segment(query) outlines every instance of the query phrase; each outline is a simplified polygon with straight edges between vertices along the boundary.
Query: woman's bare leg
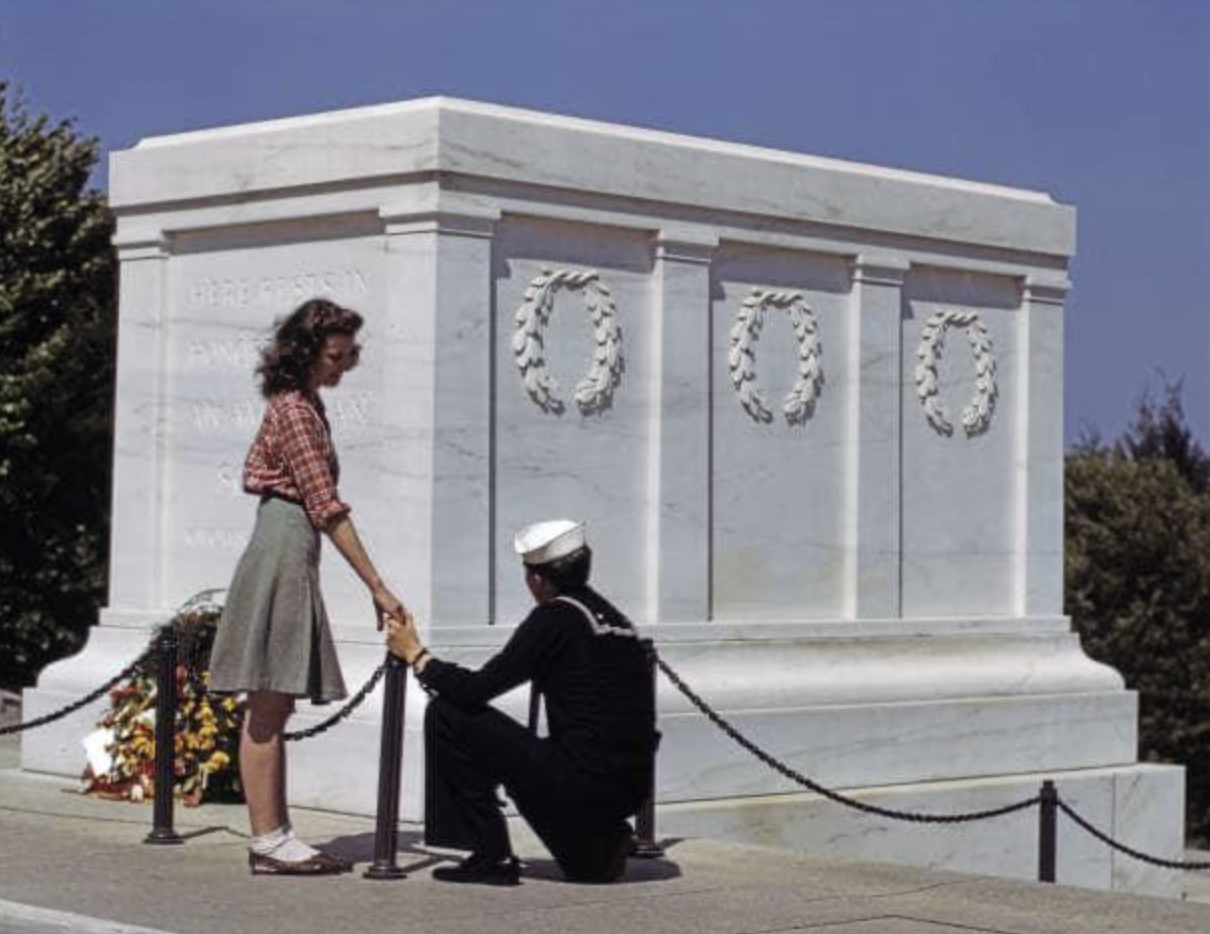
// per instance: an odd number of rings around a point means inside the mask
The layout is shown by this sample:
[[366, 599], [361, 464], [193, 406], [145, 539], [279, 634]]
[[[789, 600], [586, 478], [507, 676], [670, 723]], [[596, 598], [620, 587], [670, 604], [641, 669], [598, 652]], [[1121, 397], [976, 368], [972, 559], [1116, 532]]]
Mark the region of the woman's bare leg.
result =
[[[279, 745], [279, 767], [280, 771], [279, 794], [279, 810], [282, 820], [282, 825], [289, 824], [288, 796], [287, 792], [288, 784], [288, 775], [285, 743], [284, 739]], [[295, 709], [291, 706], [291, 713]]]
[[247, 803], [252, 834], [256, 836], [267, 834], [284, 825], [288, 818], [285, 801], [285, 754], [282, 734], [294, 706], [293, 696], [274, 692], [250, 692], [240, 744], [240, 773]]

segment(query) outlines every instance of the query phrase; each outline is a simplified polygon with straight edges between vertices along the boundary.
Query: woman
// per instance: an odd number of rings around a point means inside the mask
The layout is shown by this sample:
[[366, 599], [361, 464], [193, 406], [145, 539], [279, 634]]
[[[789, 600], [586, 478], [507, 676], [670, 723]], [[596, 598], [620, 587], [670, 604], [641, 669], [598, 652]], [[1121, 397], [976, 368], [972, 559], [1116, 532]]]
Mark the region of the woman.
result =
[[378, 575], [337, 492], [338, 465], [319, 389], [334, 386], [357, 364], [360, 349], [354, 339], [364, 320], [359, 314], [326, 300], [313, 298], [281, 322], [257, 369], [267, 404], [262, 423], [245, 461], [244, 490], [261, 498], [252, 537], [236, 569], [212, 650], [210, 689], [216, 693], [247, 692], [247, 708], [240, 745], [240, 769], [252, 831], [248, 863], [253, 874], [323, 875], [352, 869], [348, 862], [310, 847], [295, 836], [288, 819], [283, 731], [299, 696], [321, 705], [347, 695], [319, 587], [320, 531], [326, 534], [369, 589], [380, 631], [385, 617], [410, 620], [407, 610]]

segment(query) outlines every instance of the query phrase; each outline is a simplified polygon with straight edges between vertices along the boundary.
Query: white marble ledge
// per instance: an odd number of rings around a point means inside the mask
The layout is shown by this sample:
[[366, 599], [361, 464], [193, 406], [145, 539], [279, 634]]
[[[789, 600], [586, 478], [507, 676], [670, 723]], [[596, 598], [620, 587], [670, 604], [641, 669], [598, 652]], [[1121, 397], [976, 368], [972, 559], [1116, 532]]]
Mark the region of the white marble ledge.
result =
[[[727, 718], [736, 729], [781, 760], [828, 787], [859, 787], [866, 784], [889, 785], [1078, 768], [1099, 768], [1132, 762], [1137, 748], [1136, 710], [1128, 695], [1117, 694], [947, 699], [915, 703], [831, 705], [795, 709], [727, 711]], [[662, 713], [658, 724], [663, 734], [659, 760], [659, 798], [674, 800], [792, 791], [794, 784], [728, 740], [716, 726], [695, 712]]]
[[[915, 645], [888, 639], [879, 640], [700, 646], [684, 649], [673, 646], [661, 646], [660, 658], [717, 708], [726, 710], [877, 704], [902, 704], [943, 699], [1052, 696], [1084, 694], [1126, 694], [1120, 674], [1086, 656], [1073, 635], [1012, 640], [1001, 638], [938, 638]], [[661, 680], [661, 707], [674, 710], [683, 702], [673, 686]]]
[[[670, 221], [661, 213], [659, 205], [635, 199], [603, 199], [590, 193], [567, 193], [496, 180], [453, 179], [439, 193], [443, 211], [496, 209], [506, 216], [617, 228], [650, 234], [658, 231], [669, 237], [717, 241], [722, 250], [731, 247], [787, 249], [853, 262], [874, 249], [907, 265], [1032, 280], [1041, 288], [1065, 291], [1072, 287], [1063, 258], [950, 242], [942, 243], [921, 238], [875, 231], [837, 228], [818, 224], [763, 218], [756, 220], [747, 215], [717, 211], [678, 212], [678, 220]], [[421, 186], [411, 186], [403, 197], [414, 201]]]
[[[660, 657], [717, 708], [731, 710], [778, 709], [794, 707], [932, 701], [943, 698], [1028, 697], [1102, 693], [1126, 693], [1120, 674], [1084, 655], [1076, 635], [1063, 632], [1050, 633], [911, 637], [828, 638], [758, 641], [660, 643]], [[490, 642], [481, 636], [459, 641], [448, 639], [451, 630], [437, 629], [422, 634], [435, 655], [477, 668], [497, 650], [512, 630], [493, 630]], [[660, 679], [661, 709], [678, 710], [683, 701], [671, 683]], [[344, 642], [341, 652], [367, 648]], [[483, 631], [461, 630], [466, 635]]]
[[[741, 643], [795, 642], [805, 640], [858, 640], [870, 638], [890, 638], [906, 640], [925, 640], [935, 636], [961, 635], [972, 636], [1008, 636], [1065, 634], [1071, 631], [1070, 619], [1064, 616], [1041, 616], [1037, 617], [941, 618], [740, 623], [734, 622], [662, 623], [638, 625], [640, 635], [654, 640], [657, 644], [712, 645]], [[515, 625], [477, 625], [429, 627], [421, 623], [422, 632], [436, 645], [451, 648], [492, 648], [502, 646], [512, 634]], [[335, 619], [336, 636], [340, 642], [361, 643], [376, 641], [373, 633], [367, 633], [363, 622], [347, 630]]]
[[433, 171], [529, 183], [563, 189], [924, 236], [1068, 257], [1075, 247], [1075, 211], [1042, 193], [719, 141], [446, 98], [430, 98], [389, 105], [142, 140], [135, 148], [111, 155], [110, 200], [116, 209], [208, 198], [250, 195], [305, 186], [357, 183]]
[[281, 225], [296, 227], [302, 219], [314, 228], [316, 237], [330, 236], [335, 226], [357, 216], [372, 221], [385, 211], [475, 213], [488, 211], [508, 217], [558, 221], [635, 231], [652, 235], [659, 231], [670, 237], [717, 242], [723, 245], [787, 249], [850, 260], [876, 246], [912, 265], [1033, 280], [1039, 287], [1064, 291], [1070, 287], [1061, 261], [1033, 255], [922, 240], [906, 242], [902, 236], [826, 228], [789, 222], [752, 224], [749, 217], [718, 212], [703, 212], [700, 222], [668, 221], [647, 202], [617, 198], [604, 205], [598, 196], [571, 196], [529, 186], [487, 181], [473, 188], [445, 188], [422, 176], [334, 191], [310, 190], [224, 203], [166, 204], [159, 210], [118, 217], [116, 241], [157, 241], [167, 236], [169, 253], [177, 249], [171, 238], [200, 231], [220, 239], [230, 227], [233, 235], [254, 230], [268, 240]]
[[155, 610], [128, 609], [122, 608], [103, 608], [99, 615], [99, 626], [105, 629], [125, 629], [146, 632], [171, 620], [181, 607], [173, 606]]
[[[1034, 617], [938, 618], [740, 623], [733, 622], [661, 623], [640, 625], [640, 634], [661, 643], [717, 643], [839, 638], [848, 639], [872, 637], [925, 638], [937, 635], [1004, 635], [1066, 633], [1072, 630], [1067, 616], [1038, 616]], [[499, 647], [508, 639], [515, 625], [483, 625], [443, 626], [437, 629], [422, 626], [428, 636], [444, 647]], [[160, 609], [106, 608], [101, 611], [100, 622], [103, 627], [148, 630], [171, 619], [180, 607], [166, 606]], [[364, 621], [346, 626], [337, 618], [333, 622], [338, 640], [343, 643], [364, 644], [378, 641], [373, 632], [367, 632]]]

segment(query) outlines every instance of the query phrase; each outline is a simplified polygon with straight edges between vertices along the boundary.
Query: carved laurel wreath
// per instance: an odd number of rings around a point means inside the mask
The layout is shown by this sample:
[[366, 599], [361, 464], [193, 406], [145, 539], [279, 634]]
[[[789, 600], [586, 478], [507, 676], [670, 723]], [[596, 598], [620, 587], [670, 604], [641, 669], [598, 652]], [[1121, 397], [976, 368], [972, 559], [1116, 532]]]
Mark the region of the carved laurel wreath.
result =
[[744, 301], [731, 330], [728, 362], [731, 379], [742, 406], [755, 421], [769, 423], [773, 416], [756, 381], [754, 347], [764, 323], [765, 310], [770, 306], [787, 309], [798, 343], [798, 376], [792, 388], [783, 399], [783, 413], [790, 424], [803, 423], [811, 417], [824, 380], [819, 358], [821, 353], [816, 317], [799, 292], [755, 289]]
[[951, 326], [965, 328], [975, 363], [975, 393], [969, 404], [963, 409], [962, 422], [966, 435], [972, 437], [986, 431], [990, 422], [998, 393], [995, 373], [996, 369], [991, 340], [978, 314], [972, 311], [959, 311], [950, 309], [934, 312], [923, 326], [917, 356], [919, 360], [915, 369], [917, 392], [930, 425], [940, 434], [950, 436], [954, 432], [946, 411], [938, 396], [937, 366], [944, 342], [945, 332]]
[[623, 365], [621, 354], [621, 332], [615, 316], [615, 305], [609, 289], [600, 279], [598, 272], [544, 268], [527, 286], [522, 303], [516, 312], [512, 349], [524, 386], [534, 402], [546, 412], [561, 414], [566, 406], [557, 394], [558, 382], [545, 368], [543, 332], [553, 310], [555, 293], [562, 288], [583, 291], [586, 309], [592, 321], [595, 344], [592, 362], [583, 379], [577, 385], [573, 396], [583, 414], [599, 413], [610, 406], [614, 390], [620, 382]]

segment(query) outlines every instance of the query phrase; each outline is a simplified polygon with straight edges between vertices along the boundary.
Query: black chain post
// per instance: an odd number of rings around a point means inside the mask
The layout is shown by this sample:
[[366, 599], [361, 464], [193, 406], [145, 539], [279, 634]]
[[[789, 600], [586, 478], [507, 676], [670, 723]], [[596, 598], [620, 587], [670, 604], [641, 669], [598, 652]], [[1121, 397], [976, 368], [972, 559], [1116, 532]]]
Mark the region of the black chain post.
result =
[[174, 829], [175, 742], [177, 703], [176, 677], [178, 637], [170, 625], [161, 631], [158, 642], [156, 717], [155, 728], [155, 765], [153, 829], [143, 842], [158, 845], [176, 845], [184, 842]]
[[[653, 753], [653, 765], [648, 794], [636, 817], [636, 835], [631, 850], [631, 855], [640, 858], [658, 858], [664, 856], [664, 850], [655, 840], [655, 759]], [[642, 643], [646, 652], [649, 687], [653, 711], [657, 709], [657, 677], [656, 658], [652, 639], [643, 639]]]
[[398, 820], [401, 780], [407, 677], [407, 664], [389, 652], [384, 666], [386, 671], [380, 749], [379, 780], [375, 836], [375, 854], [373, 863], [364, 873], [364, 878], [380, 880], [407, 878], [397, 862]]
[[1057, 824], [1058, 796], [1055, 783], [1048, 779], [1043, 781], [1040, 796], [1038, 881], [1045, 883], [1056, 883], [1057, 844]]

